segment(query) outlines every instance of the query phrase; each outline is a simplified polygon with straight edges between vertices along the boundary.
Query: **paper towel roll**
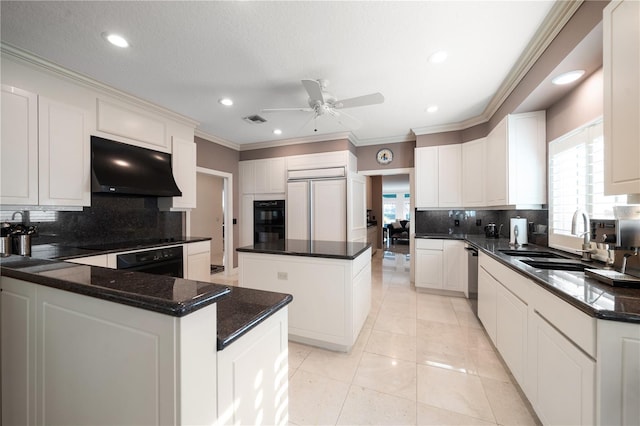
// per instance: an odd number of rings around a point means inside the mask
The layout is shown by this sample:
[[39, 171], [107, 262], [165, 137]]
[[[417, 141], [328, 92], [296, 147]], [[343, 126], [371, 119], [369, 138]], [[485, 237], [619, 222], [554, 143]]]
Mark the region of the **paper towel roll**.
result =
[[528, 244], [527, 229], [527, 218], [510, 218], [510, 244], [516, 244], [515, 228], [517, 227], [518, 229], [517, 244], [524, 245]]

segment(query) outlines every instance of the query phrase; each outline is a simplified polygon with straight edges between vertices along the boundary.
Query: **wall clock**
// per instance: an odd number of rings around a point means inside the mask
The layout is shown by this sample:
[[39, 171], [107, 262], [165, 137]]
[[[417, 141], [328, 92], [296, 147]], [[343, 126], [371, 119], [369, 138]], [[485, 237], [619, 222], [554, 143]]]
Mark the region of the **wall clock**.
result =
[[376, 159], [378, 163], [382, 165], [386, 165], [392, 162], [393, 158], [393, 153], [390, 149], [386, 148], [383, 148], [378, 151], [376, 155]]

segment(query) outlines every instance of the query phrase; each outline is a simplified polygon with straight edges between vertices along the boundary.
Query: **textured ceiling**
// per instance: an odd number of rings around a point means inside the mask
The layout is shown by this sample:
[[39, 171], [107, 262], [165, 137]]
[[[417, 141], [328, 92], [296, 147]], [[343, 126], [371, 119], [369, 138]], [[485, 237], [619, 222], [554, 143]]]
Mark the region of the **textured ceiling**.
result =
[[[6, 43], [197, 120], [200, 131], [238, 145], [351, 131], [354, 139], [362, 144], [413, 140], [412, 128], [429, 128], [468, 121], [481, 116], [553, 6], [554, 1], [534, 1], [306, 2], [241, 1], [161, 2], [142, 1], [24, 2], [1, 1], [1, 39]], [[329, 91], [340, 99], [381, 91], [385, 98], [384, 104], [350, 109], [346, 111], [362, 123], [358, 128], [346, 128], [330, 117], [308, 122], [310, 113], [298, 112], [263, 114], [261, 109], [306, 106], [307, 96], [299, 80], [322, 78], [330, 80]], [[124, 51], [107, 44], [100, 34], [106, 31], [121, 32], [132, 45]], [[428, 55], [440, 49], [449, 51], [449, 60], [439, 65], [428, 63]], [[259, 113], [269, 121], [260, 125], [244, 122], [241, 117]], [[223, 107], [217, 100], [228, 95], [235, 102], [232, 107]], [[427, 114], [426, 108], [434, 103], [440, 107], [436, 114]], [[281, 136], [272, 135], [275, 127], [284, 130]]]

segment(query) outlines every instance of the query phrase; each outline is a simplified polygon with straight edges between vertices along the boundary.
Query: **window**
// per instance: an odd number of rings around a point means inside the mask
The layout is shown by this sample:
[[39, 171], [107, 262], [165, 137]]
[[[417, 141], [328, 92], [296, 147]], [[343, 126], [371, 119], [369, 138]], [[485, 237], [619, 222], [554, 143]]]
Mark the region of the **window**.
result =
[[571, 234], [571, 225], [573, 214], [577, 208], [583, 208], [591, 218], [604, 219], [613, 219], [613, 205], [626, 204], [626, 196], [604, 196], [604, 145], [602, 117], [594, 122], [579, 128], [549, 143], [549, 245], [556, 248], [572, 251], [581, 247], [582, 238]]
[[383, 194], [383, 222], [385, 225], [389, 223], [401, 220], [410, 220], [411, 209], [410, 204], [410, 194], [400, 193], [391, 193], [389, 194]]

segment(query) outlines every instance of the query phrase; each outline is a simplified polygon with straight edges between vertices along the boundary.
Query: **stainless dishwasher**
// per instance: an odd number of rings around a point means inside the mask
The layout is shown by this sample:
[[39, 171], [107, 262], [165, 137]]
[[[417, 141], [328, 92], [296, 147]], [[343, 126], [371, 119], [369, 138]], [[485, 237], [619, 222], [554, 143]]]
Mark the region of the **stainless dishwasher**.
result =
[[468, 255], [468, 295], [471, 308], [476, 317], [478, 316], [478, 253], [477, 249], [469, 245], [465, 245], [465, 249]]

